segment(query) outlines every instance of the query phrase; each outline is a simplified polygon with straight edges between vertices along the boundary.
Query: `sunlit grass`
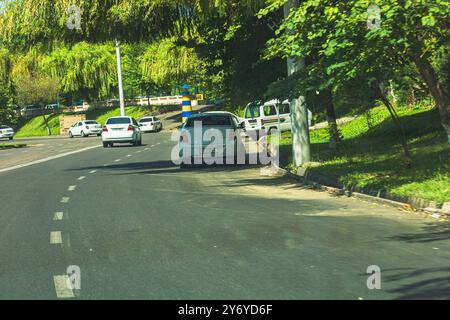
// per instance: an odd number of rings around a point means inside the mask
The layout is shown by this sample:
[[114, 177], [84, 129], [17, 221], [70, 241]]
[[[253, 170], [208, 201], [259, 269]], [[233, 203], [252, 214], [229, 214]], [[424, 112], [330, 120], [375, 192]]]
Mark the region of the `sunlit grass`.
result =
[[[311, 169], [335, 178], [349, 186], [358, 186], [376, 190], [384, 190], [396, 195], [417, 197], [435, 201], [439, 203], [450, 201], [450, 148], [443, 130], [440, 125], [439, 115], [437, 110], [424, 107], [408, 108], [399, 108], [398, 112], [404, 125], [411, 151], [413, 163], [411, 169], [406, 165], [407, 161], [403, 155], [398, 135], [387, 111], [382, 107], [372, 109], [372, 114], [370, 127], [364, 115], [340, 128], [344, 139], [342, 150], [337, 153], [329, 149], [328, 144], [329, 139], [328, 130], [324, 129], [311, 132], [311, 143], [312, 161], [319, 162], [320, 166]], [[281, 149], [285, 165], [291, 164], [291, 138], [290, 133], [285, 133], [281, 142]]]

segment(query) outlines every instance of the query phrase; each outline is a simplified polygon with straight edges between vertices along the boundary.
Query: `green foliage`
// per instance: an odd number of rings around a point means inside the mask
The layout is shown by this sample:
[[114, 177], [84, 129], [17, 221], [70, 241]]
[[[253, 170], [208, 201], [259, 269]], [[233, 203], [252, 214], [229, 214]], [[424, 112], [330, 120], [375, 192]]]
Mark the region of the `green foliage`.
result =
[[[405, 168], [404, 160], [398, 151], [401, 147], [398, 140], [393, 138], [395, 134], [395, 128], [390, 119], [390, 115], [384, 107], [377, 107], [371, 111], [372, 125], [368, 125], [364, 115], [359, 116], [353, 121], [341, 127], [341, 132], [344, 137], [344, 148], [342, 154], [337, 155], [329, 150], [328, 145], [329, 134], [327, 128], [311, 132], [311, 137], [313, 156], [312, 160], [322, 163], [319, 167], [310, 169], [338, 179], [346, 185], [355, 185], [377, 190], [382, 189], [400, 196], [414, 196], [443, 203], [450, 200], [450, 148], [446, 142], [446, 136], [439, 123], [439, 115], [437, 111], [429, 106], [413, 107], [401, 107], [398, 111], [406, 130], [408, 141], [411, 146], [413, 165], [412, 169]], [[284, 160], [289, 160], [291, 145], [290, 133], [283, 136], [281, 147]]]
[[83, 42], [81, 42], [70, 48], [64, 47], [57, 48], [48, 54], [43, 55], [40, 67], [41, 72], [58, 80], [61, 94], [77, 94], [84, 99], [89, 100], [101, 97], [107, 97], [113, 88], [117, 86], [116, 64], [114, 47], [112, 43], [94, 45]]
[[[444, 76], [436, 80], [431, 78], [433, 73], [439, 73], [437, 65], [438, 60], [449, 53], [450, 41], [449, 30], [450, 2], [441, 0], [419, 1], [407, 0], [400, 2], [396, 0], [382, 0], [376, 1], [381, 11], [381, 27], [369, 29], [367, 25], [369, 14], [368, 8], [372, 1], [366, 0], [354, 0], [337, 2], [330, 0], [319, 1], [315, 0], [301, 1], [299, 6], [293, 9], [280, 27], [275, 38], [268, 42], [267, 56], [306, 58], [307, 66], [292, 83], [280, 84], [269, 93], [277, 93], [284, 89], [289, 91], [283, 94], [304, 94], [308, 91], [321, 90], [331, 88], [335, 94], [340, 92], [354, 93], [353, 105], [367, 105], [367, 101], [381, 99], [378, 86], [391, 83], [394, 88], [411, 92], [426, 83], [425, 90], [432, 93], [440, 109], [443, 124], [448, 123], [450, 118], [449, 101], [444, 101], [445, 94], [438, 97], [436, 90], [444, 85]], [[283, 6], [286, 1], [274, 0], [260, 13], [260, 17]]]
[[180, 86], [185, 83], [204, 85], [205, 71], [205, 63], [197, 55], [194, 49], [181, 45], [177, 45], [172, 38], [167, 38], [149, 45], [143, 55], [139, 57], [140, 66], [144, 83], [154, 84], [158, 88], [170, 89], [176, 86]]

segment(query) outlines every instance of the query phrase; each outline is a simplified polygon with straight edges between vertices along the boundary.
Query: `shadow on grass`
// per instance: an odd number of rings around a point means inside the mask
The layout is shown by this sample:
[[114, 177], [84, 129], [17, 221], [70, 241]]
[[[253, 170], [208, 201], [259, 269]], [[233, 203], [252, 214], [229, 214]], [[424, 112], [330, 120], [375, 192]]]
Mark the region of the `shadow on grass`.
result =
[[[391, 119], [387, 119], [359, 136], [344, 140], [341, 151], [336, 153], [329, 149], [328, 142], [321, 141], [311, 144], [312, 161], [321, 162], [321, 166], [310, 170], [325, 174], [347, 185], [356, 185], [371, 189], [390, 191], [390, 190], [414, 183], [418, 185], [411, 189], [419, 188], [423, 197], [440, 202], [446, 199], [445, 189], [446, 179], [450, 170], [450, 150], [445, 133], [441, 126], [438, 111], [434, 109], [428, 111], [402, 116], [401, 120], [404, 125], [412, 155], [412, 168], [408, 168], [409, 161], [404, 157], [399, 138]], [[282, 145], [280, 151], [282, 158], [282, 166], [291, 163], [291, 145]], [[427, 190], [430, 186], [438, 192], [438, 196], [434, 196]], [[408, 191], [401, 191], [405, 195], [416, 196]], [[322, 134], [313, 133], [318, 137]], [[428, 181], [426, 185], [422, 183]]]

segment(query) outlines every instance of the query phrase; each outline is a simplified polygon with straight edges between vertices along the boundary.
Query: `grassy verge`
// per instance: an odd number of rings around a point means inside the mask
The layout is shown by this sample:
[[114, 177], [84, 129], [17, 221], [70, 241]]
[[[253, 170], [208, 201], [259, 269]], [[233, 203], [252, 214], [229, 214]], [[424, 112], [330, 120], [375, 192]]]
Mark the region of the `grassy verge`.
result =
[[[45, 124], [43, 116], [38, 116], [27, 121], [17, 132], [16, 137], [34, 137], [47, 136], [48, 134]], [[88, 111], [86, 115], [88, 120], [95, 120], [102, 124], [104, 124], [109, 117], [120, 116], [120, 108], [109, 110], [98, 110]], [[127, 115], [133, 117], [137, 119], [152, 112], [146, 107], [127, 107], [126, 110]], [[49, 125], [51, 129], [52, 135], [59, 135], [60, 131], [59, 115], [52, 115], [48, 117]]]
[[[43, 116], [40, 116], [33, 118], [26, 122], [18, 131], [15, 136], [19, 138], [22, 137], [30, 137], [47, 136], [48, 134], [45, 124]], [[46, 116], [53, 136], [54, 135], [59, 135], [59, 116], [53, 115]]]
[[[410, 108], [399, 108], [398, 111], [405, 128], [412, 154], [413, 165], [411, 169], [406, 166], [398, 136], [388, 113], [383, 106], [371, 111], [370, 122], [364, 115], [340, 128], [344, 138], [343, 149], [337, 154], [328, 148], [328, 130], [324, 129], [311, 132], [311, 143], [312, 161], [321, 163], [318, 167], [310, 169], [336, 178], [346, 185], [365, 187], [377, 190], [381, 189], [400, 196], [413, 196], [437, 202], [439, 204], [450, 201], [450, 148], [445, 134], [439, 123], [439, 115], [437, 110], [424, 107]], [[289, 133], [283, 135], [281, 143], [281, 155], [285, 165], [291, 164], [291, 137]]]

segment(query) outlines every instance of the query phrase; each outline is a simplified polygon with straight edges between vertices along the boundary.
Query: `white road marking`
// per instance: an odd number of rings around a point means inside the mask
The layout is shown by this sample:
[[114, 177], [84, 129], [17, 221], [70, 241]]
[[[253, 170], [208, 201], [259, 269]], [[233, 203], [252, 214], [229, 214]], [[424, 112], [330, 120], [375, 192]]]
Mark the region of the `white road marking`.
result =
[[61, 199], [61, 203], [68, 203], [70, 201], [70, 197], [64, 197]]
[[122, 159], [119, 159], [115, 160], [115, 162], [120, 162], [121, 160]]
[[138, 151], [135, 153], [141, 153], [143, 151]]
[[55, 221], [59, 221], [63, 220], [64, 214], [63, 212], [56, 212], [54, 215], [54, 216], [53, 220]]
[[93, 174], [97, 172], [97, 170], [93, 170], [88, 173]]
[[150, 149], [148, 148], [143, 149], [146, 151], [147, 151]]
[[14, 166], [9, 168], [1, 169], [0, 168], [0, 173], [15, 170], [26, 167], [46, 162], [64, 157], [75, 154], [90, 150], [95, 148], [99, 148], [101, 146], [93, 146], [89, 147], [74, 151], [61, 154], [42, 159], [28, 163]]
[[78, 178], [79, 181], [83, 180], [87, 177], [84, 176], [82, 176]]
[[54, 276], [54, 282], [56, 294], [57, 298], [64, 299], [71, 298], [75, 298], [75, 296], [68, 275], [62, 275], [58, 276]]
[[132, 157], [132, 155], [128, 155], [125, 157]]
[[77, 186], [75, 185], [71, 186], [69, 186], [68, 191], [75, 191], [75, 190]]
[[60, 231], [54, 231], [50, 233], [50, 244], [62, 244], [62, 235]]

